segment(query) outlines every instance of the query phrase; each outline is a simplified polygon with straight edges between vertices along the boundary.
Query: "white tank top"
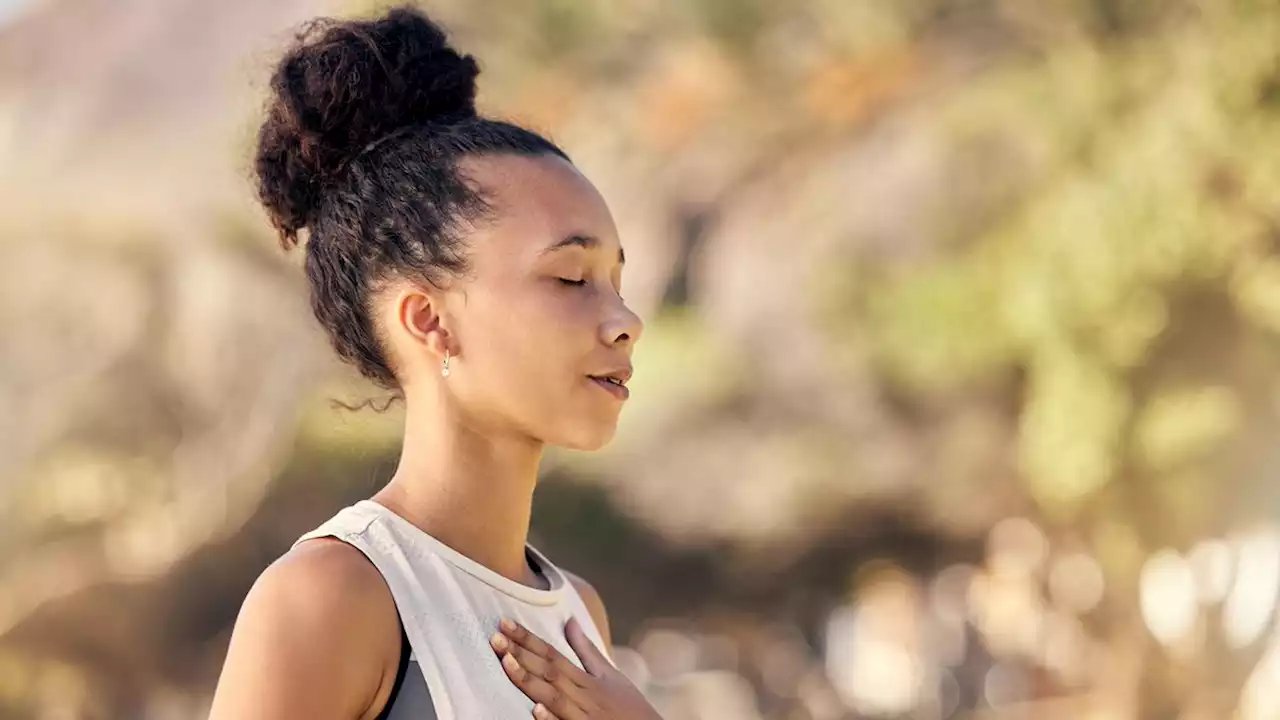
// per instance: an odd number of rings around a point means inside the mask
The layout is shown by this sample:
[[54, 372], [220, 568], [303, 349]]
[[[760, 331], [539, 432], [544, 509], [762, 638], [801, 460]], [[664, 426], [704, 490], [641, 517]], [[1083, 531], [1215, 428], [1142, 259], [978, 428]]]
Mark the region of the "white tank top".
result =
[[[361, 500], [299, 538], [294, 544], [317, 537], [335, 537], [362, 551], [380, 572], [392, 594], [412, 652], [407, 675], [391, 709], [390, 717], [434, 718], [438, 720], [504, 720], [531, 716], [534, 702], [509, 680], [489, 642], [503, 616], [512, 618], [548, 642], [579, 667], [583, 665], [566, 640], [563, 627], [570, 616], [575, 616], [591, 641], [607, 655], [601, 635], [579, 594], [563, 573], [538, 550], [526, 543], [526, 555], [537, 562], [551, 589], [545, 590], [531, 587], [501, 575], [458, 552], [373, 500]], [[430, 704], [433, 714], [404, 706], [408, 703]]]

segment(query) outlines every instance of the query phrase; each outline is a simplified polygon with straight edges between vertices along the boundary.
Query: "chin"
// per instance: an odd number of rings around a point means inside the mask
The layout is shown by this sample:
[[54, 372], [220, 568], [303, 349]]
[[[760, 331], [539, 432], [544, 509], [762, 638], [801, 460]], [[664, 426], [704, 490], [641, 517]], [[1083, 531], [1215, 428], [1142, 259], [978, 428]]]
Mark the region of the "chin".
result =
[[617, 426], [616, 422], [611, 422], [589, 427], [578, 428], [571, 432], [565, 433], [559, 440], [550, 443], [571, 450], [588, 452], [601, 449], [611, 441], [616, 433]]

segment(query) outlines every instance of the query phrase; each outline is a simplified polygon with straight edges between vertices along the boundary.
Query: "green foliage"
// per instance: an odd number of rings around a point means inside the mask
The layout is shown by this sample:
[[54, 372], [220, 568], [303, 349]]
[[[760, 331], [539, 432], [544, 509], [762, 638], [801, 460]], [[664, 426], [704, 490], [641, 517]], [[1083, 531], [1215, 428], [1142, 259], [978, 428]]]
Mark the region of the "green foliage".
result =
[[[1172, 504], [1191, 507], [1222, 478], [1194, 472], [1197, 462], [1230, 441], [1246, 422], [1240, 394], [1267, 390], [1247, 385], [1228, 355], [1196, 370], [1190, 382], [1168, 383], [1160, 370], [1172, 360], [1161, 339], [1191, 331], [1197, 344], [1219, 342], [1214, 332], [1240, 326], [1247, 334], [1270, 338], [1280, 326], [1280, 263], [1273, 253], [1280, 208], [1275, 152], [1280, 146], [1280, 116], [1274, 103], [1280, 68], [1280, 9], [1251, 5], [1247, 12], [1207, 11], [1201, 23], [1170, 23], [1158, 33], [1119, 46], [1067, 43], [1039, 60], [994, 72], [956, 93], [941, 111], [942, 126], [956, 143], [973, 136], [999, 136], [1020, 152], [1032, 178], [1015, 202], [997, 211], [998, 219], [955, 252], [866, 287], [865, 314], [885, 376], [914, 392], [930, 393], [963, 386], [985, 374], [1015, 367], [1026, 373], [1018, 444], [1020, 464], [1031, 494], [1051, 516], [1069, 519], [1119, 476], [1144, 476], [1157, 488], [1180, 487]], [[1182, 297], [1216, 293], [1231, 298], [1227, 316], [1206, 328], [1194, 327]], [[1160, 510], [1162, 490], [1155, 493], [1153, 512]], [[1176, 537], [1177, 513], [1168, 522]]]

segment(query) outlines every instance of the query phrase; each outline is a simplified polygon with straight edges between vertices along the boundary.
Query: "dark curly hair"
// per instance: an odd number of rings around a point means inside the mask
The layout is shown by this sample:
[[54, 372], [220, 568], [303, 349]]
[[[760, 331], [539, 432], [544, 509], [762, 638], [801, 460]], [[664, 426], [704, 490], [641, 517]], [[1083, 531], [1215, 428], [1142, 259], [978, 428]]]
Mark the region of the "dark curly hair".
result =
[[548, 139], [514, 124], [478, 116], [475, 107], [477, 62], [450, 47], [443, 30], [416, 8], [402, 5], [371, 21], [320, 18], [304, 25], [274, 71], [267, 115], [259, 132], [255, 163], [258, 194], [286, 250], [299, 243], [299, 231], [307, 228], [306, 265], [314, 314], [328, 333], [338, 354], [381, 387], [398, 391], [399, 384], [372, 321], [368, 300], [381, 281], [396, 275], [419, 278], [438, 286], [448, 277], [466, 273], [468, 266], [460, 232], [465, 223], [478, 221], [493, 208], [480, 188], [459, 173], [458, 160], [470, 155], [499, 154], [568, 156]]

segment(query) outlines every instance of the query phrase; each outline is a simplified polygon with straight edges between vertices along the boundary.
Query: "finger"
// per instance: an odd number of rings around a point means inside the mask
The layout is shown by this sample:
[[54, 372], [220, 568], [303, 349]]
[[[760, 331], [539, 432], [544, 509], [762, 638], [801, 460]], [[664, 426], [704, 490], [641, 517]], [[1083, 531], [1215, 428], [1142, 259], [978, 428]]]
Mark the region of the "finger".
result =
[[503, 656], [501, 661], [504, 671], [514, 684], [528, 697], [536, 703], [540, 703], [549, 710], [560, 720], [589, 720], [586, 712], [557, 687], [546, 682], [522, 667], [510, 652]]
[[507, 637], [543, 657], [547, 657], [557, 651], [541, 638], [527, 629], [521, 624], [512, 620], [504, 618], [500, 623], [500, 629]]
[[534, 720], [560, 720], [555, 714], [540, 703], [535, 705], [533, 712]]
[[510, 629], [505, 625], [501, 625], [503, 635], [512, 640], [515, 644], [525, 648], [534, 654], [551, 662], [559, 673], [568, 678], [577, 685], [587, 687], [591, 681], [590, 675], [567, 658], [553, 646], [520, 624], [513, 621], [504, 620], [503, 623], [511, 622]]
[[590, 675], [598, 677], [614, 669], [612, 665], [599, 648], [589, 639], [576, 617], [571, 616], [565, 626], [565, 634], [570, 645], [582, 661], [584, 667]]
[[503, 635], [496, 635], [492, 644], [500, 656], [509, 653], [514, 655], [520, 667], [548, 683], [556, 687], [580, 707], [591, 710], [594, 706], [586, 689], [576, 683], [557, 666], [561, 664], [567, 664], [578, 669], [561, 656], [558, 661], [550, 661], [533, 653], [524, 647], [510, 643]]

